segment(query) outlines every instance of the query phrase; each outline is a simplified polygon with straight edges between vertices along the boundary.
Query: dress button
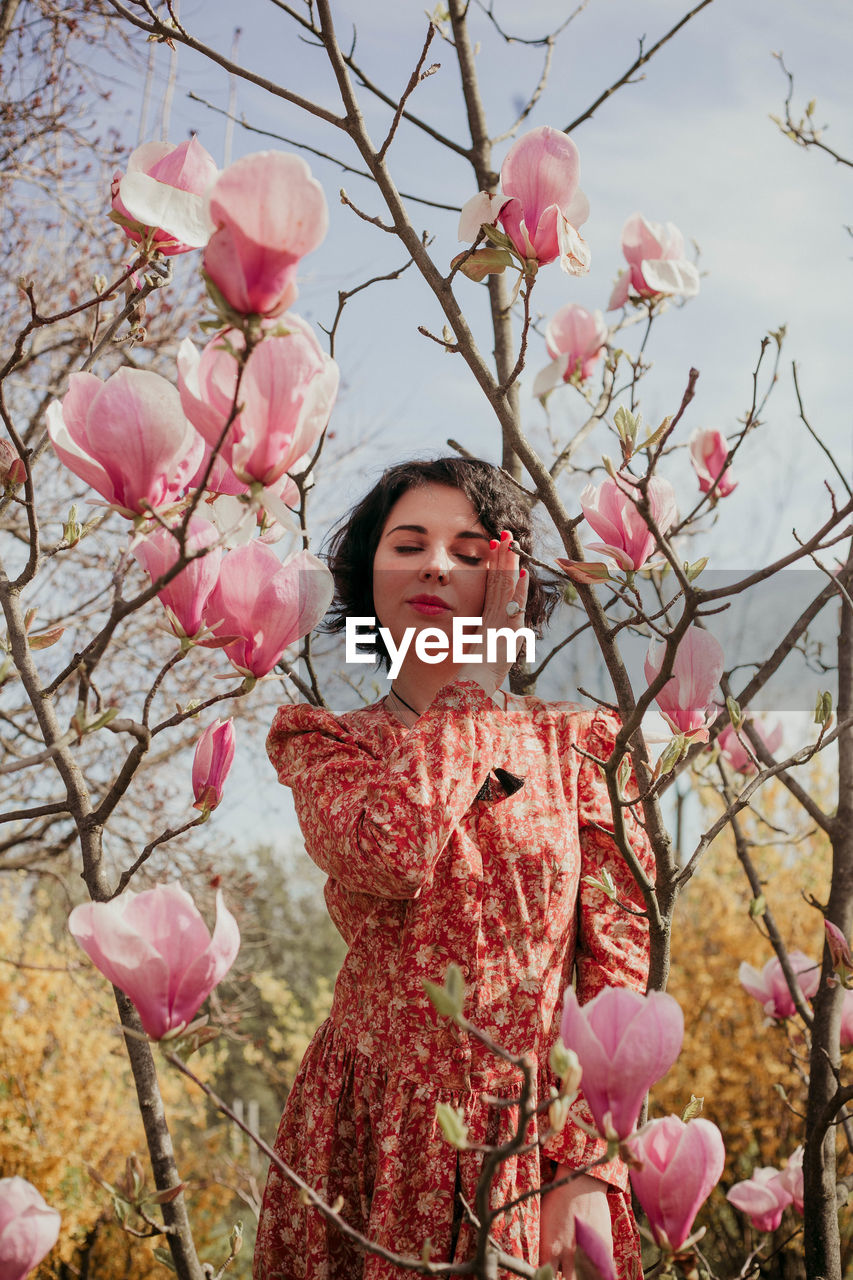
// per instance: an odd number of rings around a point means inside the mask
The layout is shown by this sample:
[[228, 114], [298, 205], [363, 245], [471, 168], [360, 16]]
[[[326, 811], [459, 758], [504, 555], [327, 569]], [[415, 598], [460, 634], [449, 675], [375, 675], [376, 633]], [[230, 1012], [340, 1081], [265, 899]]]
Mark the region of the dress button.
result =
[[452, 1057], [457, 1061], [465, 1061], [467, 1056], [466, 1051], [463, 1047], [458, 1047], [453, 1050]]
[[472, 879], [466, 883], [466, 891], [468, 895], [475, 896], [478, 891], [478, 882]]

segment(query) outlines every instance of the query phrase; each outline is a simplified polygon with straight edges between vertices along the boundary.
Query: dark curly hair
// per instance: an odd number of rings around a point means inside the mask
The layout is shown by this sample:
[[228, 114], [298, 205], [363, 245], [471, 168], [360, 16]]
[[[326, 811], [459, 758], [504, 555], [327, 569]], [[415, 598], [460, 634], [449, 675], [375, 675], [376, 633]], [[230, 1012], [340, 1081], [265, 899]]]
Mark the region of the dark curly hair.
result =
[[[513, 533], [523, 552], [533, 554], [533, 515], [524, 494], [502, 471], [485, 461], [451, 456], [432, 460], [413, 460], [389, 468], [364, 498], [348, 514], [334, 532], [325, 557], [335, 582], [335, 597], [321, 629], [328, 632], [343, 632], [348, 616], [376, 616], [372, 585], [374, 556], [389, 514], [398, 499], [411, 488], [434, 484], [460, 489], [467, 497], [487, 533], [496, 539], [505, 528]], [[533, 565], [526, 564], [530, 581], [524, 622], [539, 636], [561, 595], [555, 584], [542, 581]], [[374, 650], [378, 664], [387, 669], [391, 661], [378, 634]], [[368, 647], [360, 641], [362, 651]]]

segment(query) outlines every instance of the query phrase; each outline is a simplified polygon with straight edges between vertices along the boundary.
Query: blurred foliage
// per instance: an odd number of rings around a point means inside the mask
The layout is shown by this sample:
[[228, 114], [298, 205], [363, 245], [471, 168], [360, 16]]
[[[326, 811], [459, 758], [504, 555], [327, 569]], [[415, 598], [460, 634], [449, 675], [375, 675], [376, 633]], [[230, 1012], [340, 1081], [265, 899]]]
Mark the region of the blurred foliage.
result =
[[[743, 960], [759, 968], [774, 955], [761, 918], [750, 918], [751, 892], [729, 829], [714, 842], [679, 901], [673, 931], [673, 964], [667, 990], [680, 1002], [685, 1015], [684, 1048], [675, 1066], [653, 1092], [649, 1115], [681, 1114], [693, 1095], [704, 1098], [703, 1115], [721, 1127], [728, 1157], [721, 1183], [697, 1221], [709, 1228], [701, 1248], [719, 1276], [738, 1275], [748, 1254], [762, 1245], [760, 1275], [780, 1280], [802, 1276], [802, 1219], [790, 1207], [772, 1237], [754, 1230], [747, 1217], [729, 1206], [723, 1195], [734, 1182], [749, 1178], [755, 1167], [780, 1166], [803, 1140], [809, 1050], [798, 1018], [774, 1025], [738, 982], [738, 967]], [[823, 920], [806, 896], [827, 901], [831, 853], [826, 836], [811, 827], [780, 784], [771, 782], [760, 790], [756, 808], [741, 814], [742, 829], [752, 845], [751, 858], [762, 880], [767, 904], [789, 950], [797, 947], [820, 964], [823, 950]], [[847, 1268], [853, 1253], [853, 1225], [845, 1209], [841, 1221]], [[710, 792], [704, 795], [704, 826], [717, 817], [721, 808]], [[849, 1155], [840, 1155], [839, 1174], [851, 1173], [853, 1166]], [[820, 798], [820, 778], [811, 789]]]

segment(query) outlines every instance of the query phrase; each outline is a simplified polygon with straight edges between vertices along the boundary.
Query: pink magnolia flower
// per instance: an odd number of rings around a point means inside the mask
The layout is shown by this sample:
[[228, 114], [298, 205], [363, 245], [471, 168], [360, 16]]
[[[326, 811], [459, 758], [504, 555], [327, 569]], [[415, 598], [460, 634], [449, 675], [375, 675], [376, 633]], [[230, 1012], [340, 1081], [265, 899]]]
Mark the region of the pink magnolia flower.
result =
[[568, 304], [555, 313], [547, 324], [545, 335], [546, 347], [553, 361], [537, 374], [533, 387], [534, 396], [543, 396], [562, 382], [585, 381], [591, 374], [604, 353], [608, 330], [600, 311], [591, 313], [577, 304]]
[[[778, 959], [775, 955], [767, 961], [760, 972], [746, 962], [741, 963], [738, 974], [740, 983], [748, 993], [758, 1000], [768, 1017], [780, 1020], [794, 1016], [796, 1008]], [[791, 950], [788, 957], [790, 964], [797, 978], [797, 983], [805, 999], [810, 999], [816, 994], [820, 980], [820, 967], [800, 950]]]
[[575, 1269], [577, 1280], [617, 1280], [611, 1248], [594, 1229], [579, 1216], [575, 1220], [575, 1240], [576, 1244]]
[[225, 907], [220, 890], [216, 898], [216, 922], [212, 938], [189, 893], [174, 883], [139, 893], [129, 890], [108, 902], [87, 903], [74, 908], [68, 919], [71, 933], [102, 974], [127, 995], [137, 1008], [144, 1030], [155, 1040], [182, 1030], [191, 1022], [199, 1007], [232, 966], [241, 942], [237, 923]]
[[[157, 594], [165, 608], [173, 631], [180, 638], [194, 639], [203, 628], [204, 606], [218, 578], [222, 557], [222, 547], [213, 547], [218, 537], [216, 526], [195, 513], [191, 518], [187, 531], [186, 546], [187, 553], [195, 553], [208, 546], [213, 548], [205, 555], [193, 560], [164, 587]], [[159, 525], [154, 531], [132, 546], [132, 553], [154, 582], [174, 565], [178, 559], [179, 543], [171, 531]]]
[[686, 1123], [673, 1114], [650, 1122], [629, 1140], [628, 1146], [633, 1156], [642, 1163], [642, 1167], [629, 1169], [632, 1187], [647, 1216], [654, 1238], [662, 1249], [674, 1252], [679, 1250], [688, 1239], [696, 1214], [721, 1176], [725, 1160], [725, 1148], [719, 1129], [711, 1122], [699, 1117]]
[[834, 973], [828, 977], [828, 985], [833, 986], [837, 985], [840, 978], [846, 989], [850, 985], [849, 979], [853, 969], [853, 959], [848, 942], [843, 933], [835, 924], [825, 918], [824, 922], [826, 942], [829, 950]]
[[47, 426], [53, 447], [61, 461], [76, 475], [96, 490], [122, 514], [129, 517], [172, 504], [183, 493], [189, 478], [196, 472], [204, 443], [182, 412], [178, 391], [164, 378], [153, 372], [122, 367], [104, 382], [90, 373], [72, 373], [68, 391], [61, 403], [55, 400], [47, 407]]
[[615, 1131], [619, 1138], [624, 1138], [633, 1130], [647, 1090], [668, 1071], [680, 1052], [683, 1035], [683, 1014], [677, 1002], [669, 995], [656, 991], [643, 995], [631, 989], [617, 987], [605, 988], [584, 1006], [579, 1005], [574, 988], [566, 990], [561, 1025], [561, 1037], [565, 1045], [577, 1054], [582, 1070], [584, 1096], [600, 1132]]
[[21, 1176], [0, 1178], [0, 1280], [22, 1280], [29, 1275], [55, 1245], [60, 1229], [60, 1214], [48, 1206], [36, 1188]]
[[[723, 670], [724, 654], [719, 642], [707, 631], [691, 625], [679, 643], [675, 656], [671, 677], [656, 696], [656, 701], [662, 715], [674, 732], [686, 734], [697, 741], [707, 742], [709, 738], [707, 726], [712, 723], [718, 712], [712, 700]], [[653, 640], [649, 647], [644, 666], [646, 680], [650, 686], [662, 669], [666, 648], [665, 640]]]
[[209, 193], [209, 216], [215, 228], [204, 253], [204, 270], [210, 282], [233, 310], [241, 314], [276, 316], [289, 309], [297, 295], [295, 276], [301, 258], [321, 244], [328, 228], [328, 211], [322, 187], [312, 176], [306, 161], [293, 154], [269, 151], [247, 155], [224, 170]]
[[195, 800], [193, 807], [205, 813], [214, 810], [221, 802], [224, 785], [232, 764], [235, 752], [235, 734], [233, 719], [223, 721], [217, 719], [203, 731], [196, 744], [192, 770], [192, 783]]
[[590, 257], [587, 247], [577, 230], [589, 217], [589, 203], [579, 187], [579, 152], [573, 140], [558, 130], [542, 125], [517, 140], [508, 153], [501, 168], [501, 191], [495, 194], [480, 192], [465, 204], [461, 213], [458, 234], [461, 241], [475, 241], [483, 224], [499, 224], [521, 258], [543, 265], [559, 258], [562, 269], [573, 276], [588, 272]]
[[[586, 550], [598, 551], [612, 558], [625, 571], [639, 570], [656, 548], [655, 536], [647, 526], [633, 499], [640, 496], [640, 491], [628, 482], [609, 477], [599, 486], [588, 485], [581, 494], [580, 503], [584, 516], [594, 531], [604, 541], [589, 544]], [[661, 533], [665, 534], [675, 519], [677, 512], [675, 493], [670, 483], [662, 477], [653, 476], [649, 481], [647, 493], [651, 515]]]
[[322, 562], [304, 550], [282, 563], [269, 546], [255, 540], [230, 552], [224, 557], [218, 581], [208, 600], [205, 619], [224, 646], [224, 652], [239, 672], [259, 678], [271, 671], [287, 647], [306, 634], [322, 619], [331, 602], [333, 591], [332, 576]]
[[216, 336], [206, 345], [200, 356], [189, 339], [184, 339], [178, 353], [178, 379], [182, 405], [188, 417], [210, 447], [215, 449], [231, 414], [236, 393], [241, 409], [231, 424], [222, 447], [222, 455], [240, 482], [271, 487], [317, 440], [327, 423], [337, 394], [339, 375], [337, 364], [323, 352], [311, 328], [297, 316], [288, 313], [249, 354], [237, 394], [238, 362], [225, 345], [242, 346], [242, 335], [232, 329]]
[[622, 251], [630, 267], [618, 277], [608, 305], [608, 311], [625, 306], [630, 294], [642, 298], [664, 295], [696, 296], [699, 289], [699, 274], [695, 265], [686, 260], [683, 234], [673, 224], [650, 222], [637, 212], [627, 220], [622, 233]]
[[853, 1044], [853, 990], [845, 989], [842, 997], [840, 1043], [842, 1049], [850, 1048]]
[[804, 1210], [804, 1185], [803, 1164], [804, 1150], [803, 1146], [798, 1146], [788, 1159], [786, 1166], [780, 1176], [786, 1190], [790, 1193], [793, 1206], [798, 1213], [802, 1214]]
[[691, 436], [689, 444], [691, 461], [698, 478], [701, 492], [708, 493], [716, 481], [714, 492], [717, 497], [728, 496], [737, 486], [737, 482], [731, 479], [731, 468], [725, 465], [729, 450], [728, 442], [724, 434], [717, 430], [709, 429], [705, 430], [697, 429]]
[[131, 241], [139, 243], [151, 236], [155, 250], [169, 257], [205, 246], [212, 230], [203, 196], [219, 174], [213, 156], [194, 138], [177, 146], [164, 142], [147, 142], [131, 153], [125, 175], [115, 174], [112, 184], [112, 207], [115, 218]]
[[753, 1226], [760, 1231], [774, 1231], [779, 1225], [784, 1209], [791, 1203], [793, 1198], [784, 1181], [782, 1172], [774, 1167], [756, 1168], [749, 1179], [734, 1184], [726, 1194], [726, 1199], [737, 1208], [749, 1216]]
[[[756, 773], [756, 766], [747, 749], [747, 739], [736, 731], [730, 722], [718, 735], [716, 741], [722, 754], [735, 771], [746, 776]], [[755, 718], [752, 723], [770, 754], [777, 750], [781, 744], [783, 735], [782, 725], [778, 721], [772, 729], [768, 729], [760, 718]]]
[[[211, 496], [248, 496], [251, 490], [251, 485], [237, 479], [220, 452], [214, 461], [205, 485], [205, 494]], [[294, 508], [298, 505], [299, 495], [298, 487], [286, 472], [270, 488], [288, 507]], [[203, 455], [196, 473], [187, 484], [191, 491], [199, 486], [207, 468], [213, 448], [205, 440]]]

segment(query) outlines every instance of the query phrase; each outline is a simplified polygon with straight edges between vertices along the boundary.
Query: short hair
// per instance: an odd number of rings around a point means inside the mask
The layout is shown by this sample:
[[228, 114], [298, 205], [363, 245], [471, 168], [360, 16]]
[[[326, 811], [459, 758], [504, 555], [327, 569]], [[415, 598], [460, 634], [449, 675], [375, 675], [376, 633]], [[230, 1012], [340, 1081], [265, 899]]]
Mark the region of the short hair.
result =
[[[530, 505], [523, 491], [502, 470], [482, 460], [450, 456], [433, 460], [415, 460], [390, 467], [361, 501], [355, 505], [332, 534], [326, 558], [335, 586], [334, 599], [321, 629], [328, 632], [344, 631], [347, 617], [376, 616], [373, 594], [373, 560], [388, 515], [399, 498], [408, 490], [432, 484], [457, 488], [467, 497], [488, 535], [496, 539], [505, 528], [511, 531], [524, 553], [533, 553], [533, 520]], [[556, 584], [542, 580], [532, 563], [525, 564], [529, 579], [525, 623], [540, 635], [561, 594]], [[391, 660], [377, 631], [373, 652], [379, 665], [387, 669]], [[360, 649], [369, 653], [368, 644], [360, 638]]]

